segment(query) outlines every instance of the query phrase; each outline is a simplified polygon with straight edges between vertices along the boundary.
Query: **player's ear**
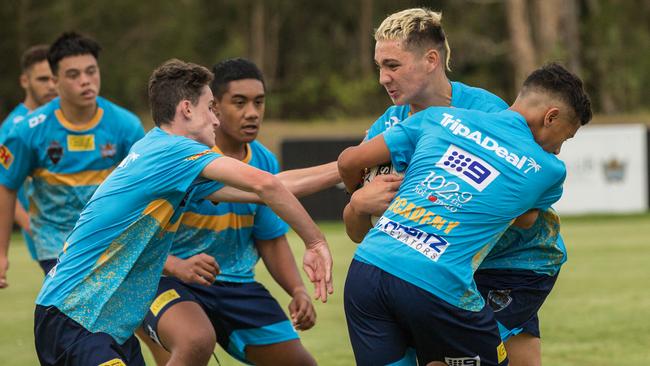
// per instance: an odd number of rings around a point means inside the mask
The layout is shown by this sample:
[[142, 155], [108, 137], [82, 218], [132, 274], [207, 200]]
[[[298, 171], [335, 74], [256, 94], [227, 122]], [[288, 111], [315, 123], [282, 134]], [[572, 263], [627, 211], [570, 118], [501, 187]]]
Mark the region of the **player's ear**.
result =
[[178, 108], [177, 112], [181, 112], [179, 113], [186, 119], [191, 119], [192, 117], [192, 103], [188, 100], [184, 99], [179, 103], [177, 108]]
[[428, 66], [428, 71], [432, 71], [437, 67], [440, 65], [440, 55], [439, 51], [433, 48], [431, 48], [426, 51], [424, 55], [424, 58]]
[[22, 88], [25, 89], [28, 87], [28, 76], [24, 73], [22, 73], [19, 78], [19, 81]]
[[556, 107], [552, 107], [547, 110], [547, 111], [544, 117], [544, 127], [549, 127], [554, 124], [557, 120], [559, 116], [560, 112], [558, 108]]

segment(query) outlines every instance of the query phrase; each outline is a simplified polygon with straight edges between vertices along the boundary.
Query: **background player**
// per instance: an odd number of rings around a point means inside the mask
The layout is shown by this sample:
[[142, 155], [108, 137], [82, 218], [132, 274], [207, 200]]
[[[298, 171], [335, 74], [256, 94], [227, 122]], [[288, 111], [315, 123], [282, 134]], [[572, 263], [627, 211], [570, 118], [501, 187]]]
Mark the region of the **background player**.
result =
[[[251, 191], [292, 226], [305, 243], [304, 267], [310, 279], [316, 286], [316, 297], [325, 301], [332, 289], [331, 274], [332, 260], [327, 244], [322, 234], [293, 195], [284, 187], [278, 178], [229, 157], [223, 157], [205, 147], [214, 145], [214, 129], [219, 124], [213, 112], [214, 99], [208, 85], [213, 75], [202, 66], [172, 60], [155, 70], [150, 79], [149, 90], [153, 119], [157, 126], [132, 147], [128, 156], [98, 189], [81, 214], [78, 222], [68, 238], [59, 262], [47, 277], [38, 298], [35, 316], [35, 332], [36, 348], [42, 365], [50, 365], [65, 360], [76, 365], [111, 363], [117, 365], [140, 365], [144, 363], [133, 332], [143, 318], [152, 299], [185, 205], [194, 198], [206, 197], [217, 202], [223, 200], [218, 191], [226, 184]], [[191, 360], [185, 364], [198, 365], [202, 360]], [[184, 364], [172, 359], [169, 364]]]
[[17, 124], [0, 143], [4, 153], [8, 158], [0, 169], [0, 287], [6, 287], [6, 273], [8, 266], [8, 242], [12, 226], [16, 191], [28, 176], [32, 177], [33, 191], [31, 195], [31, 228], [39, 263], [46, 273], [55, 264], [66, 237], [76, 222], [82, 209], [98, 186], [124, 157], [132, 144], [143, 136], [144, 132], [139, 119], [132, 113], [99, 96], [100, 84], [100, 72], [98, 61], [100, 47], [94, 40], [72, 32], [63, 34], [51, 45], [47, 56], [56, 88], [60, 96], [27, 116], [25, 122]]
[[[191, 353], [202, 353], [206, 361], [213, 352], [216, 341], [234, 357], [242, 361], [258, 365], [308, 365], [316, 363], [302, 345], [294, 328], [305, 331], [315, 324], [316, 313], [298, 271], [286, 237], [287, 226], [267, 206], [248, 204], [222, 203], [215, 205], [211, 201], [202, 200], [191, 203], [184, 214], [165, 267], [166, 277], [162, 277], [156, 298], [142, 325], [151, 336], [170, 350], [176, 359], [189, 359]], [[255, 140], [264, 116], [265, 104], [265, 86], [262, 74], [255, 64], [245, 59], [230, 59], [213, 66], [214, 79], [210, 86], [215, 96], [215, 112], [220, 122], [219, 128], [215, 129], [215, 151], [274, 174], [278, 173], [279, 165], [272, 153]], [[289, 307], [292, 322], [288, 320], [280, 306], [264, 287], [254, 279], [254, 268], [260, 256], [273, 277], [292, 298]], [[163, 305], [170, 292], [180, 296]], [[329, 186], [336, 182], [330, 179]]]
[[[566, 251], [559, 233], [559, 217], [550, 209], [535, 219], [537, 213], [533, 212], [518, 219], [481, 265], [476, 278], [479, 289], [487, 297], [491, 290], [489, 305], [495, 305], [496, 315], [509, 356], [511, 365], [539, 365], [541, 361], [541, 345], [537, 312], [550, 292], [556, 279], [559, 268], [566, 259]], [[441, 23], [441, 14], [422, 8], [414, 8], [392, 14], [383, 21], [375, 33], [376, 45], [376, 61], [380, 69], [380, 82], [386, 89], [394, 103], [369, 129], [367, 139], [374, 137], [415, 112], [429, 106], [450, 106], [487, 111], [499, 111], [508, 107], [504, 101], [487, 91], [448, 80], [444, 69], [449, 69], [450, 48]], [[344, 212], [347, 233], [355, 242], [360, 242], [371, 227], [370, 215], [380, 216], [390, 204], [401, 182], [396, 176], [388, 175], [379, 177], [355, 192]]]
[[[413, 116], [365, 144], [346, 149], [339, 158], [340, 173], [348, 189], [355, 189], [364, 169], [391, 160], [399, 172], [406, 169], [406, 176], [396, 198], [356, 251], [346, 282], [345, 295], [346, 318], [357, 363], [363, 365], [395, 362], [403, 358], [409, 346], [414, 344], [420, 365], [434, 361], [444, 364], [476, 360], [485, 365], [503, 364], [507, 357], [491, 312], [486, 306], [473, 281], [473, 272], [514, 218], [533, 208], [545, 209], [560, 198], [566, 172], [564, 164], [552, 155], [591, 118], [590, 103], [579, 79], [557, 64], [551, 64], [532, 73], [527, 79], [517, 99], [509, 110], [493, 113], [447, 108], [432, 108]], [[463, 203], [455, 212], [445, 207], [454, 202]]]
[[[27, 49], [22, 55], [20, 65], [21, 67], [20, 84], [25, 93], [25, 98], [23, 102], [17, 105], [1, 124], [0, 131], [0, 140], [9, 133], [10, 129], [16, 124], [21, 122], [27, 114], [42, 105], [48, 102], [57, 96], [52, 77], [52, 74], [47, 59], [48, 45], [36, 45]], [[32, 188], [28, 178], [24, 185], [19, 188], [17, 194], [17, 202], [15, 208], [15, 222], [21, 227], [23, 236], [27, 247], [32, 258], [36, 260], [37, 256], [32, 237], [29, 231], [29, 217], [27, 213], [29, 208], [28, 193]]]

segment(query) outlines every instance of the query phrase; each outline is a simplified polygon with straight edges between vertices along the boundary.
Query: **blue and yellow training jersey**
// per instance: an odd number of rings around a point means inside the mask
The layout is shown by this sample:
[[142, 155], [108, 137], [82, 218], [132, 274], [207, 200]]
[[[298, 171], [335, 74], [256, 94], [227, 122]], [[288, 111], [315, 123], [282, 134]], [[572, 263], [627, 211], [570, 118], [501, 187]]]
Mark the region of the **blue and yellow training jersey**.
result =
[[[0, 127], [0, 141], [3, 141], [4, 137], [8, 134], [15, 125], [23, 121], [25, 116], [30, 112], [23, 103], [16, 106], [2, 123]], [[25, 210], [29, 210], [29, 204], [28, 197], [31, 193], [32, 188], [30, 179], [26, 179], [23, 185], [17, 190], [17, 198], [21, 205]], [[35, 245], [31, 236], [27, 231], [21, 229], [25, 243], [32, 258], [36, 261], [37, 257]]]
[[405, 171], [405, 178], [394, 200], [357, 249], [355, 256], [362, 261], [372, 264], [425, 290], [453, 305], [469, 311], [478, 311], [483, 308], [484, 302], [473, 281], [473, 273], [514, 219], [531, 208], [546, 209], [560, 198], [566, 172], [564, 164], [552, 154], [545, 152], [535, 141], [525, 119], [519, 114], [510, 110], [492, 113], [454, 108], [431, 107], [392, 127], [383, 134], [391, 156], [391, 160], [397, 171]]
[[97, 114], [85, 125], [75, 125], [67, 121], [60, 108], [59, 97], [27, 115], [24, 121], [18, 123], [0, 143], [0, 150], [5, 158], [0, 169], [0, 183], [11, 189], [18, 189], [28, 176], [32, 177], [33, 189], [30, 196], [30, 222], [38, 260], [52, 259], [57, 257], [63, 245], [65, 238], [79, 218], [79, 214], [98, 186], [125, 156], [132, 144], [144, 135], [140, 121], [135, 115], [103, 98], [97, 97]]
[[68, 237], [57, 266], [47, 275], [36, 303], [45, 306], [53, 305], [91, 332], [106, 332], [121, 344], [127, 340], [143, 319], [156, 291], [158, 282], [185, 204], [195, 198], [203, 198], [221, 188], [222, 184], [201, 178], [200, 174], [207, 165], [219, 156], [206, 146], [185, 137], [168, 134], [159, 128], [154, 128], [132, 147], [128, 155], [98, 188], [82, 212], [76, 225]]
[[[283, 235], [287, 232], [288, 226], [266, 205], [221, 202], [216, 204], [206, 200], [193, 200], [188, 206], [182, 219], [170, 253], [182, 259], [186, 259], [201, 253], [205, 253], [214, 257], [219, 265], [221, 272], [217, 277], [218, 281], [237, 282], [254, 282], [254, 268], [259, 259], [259, 254], [255, 245], [255, 239], [266, 240], [274, 239]], [[247, 154], [244, 161], [254, 167], [275, 174], [279, 172], [279, 165], [274, 155], [259, 142], [254, 141], [247, 145]], [[222, 154], [216, 146], [215, 151]]]

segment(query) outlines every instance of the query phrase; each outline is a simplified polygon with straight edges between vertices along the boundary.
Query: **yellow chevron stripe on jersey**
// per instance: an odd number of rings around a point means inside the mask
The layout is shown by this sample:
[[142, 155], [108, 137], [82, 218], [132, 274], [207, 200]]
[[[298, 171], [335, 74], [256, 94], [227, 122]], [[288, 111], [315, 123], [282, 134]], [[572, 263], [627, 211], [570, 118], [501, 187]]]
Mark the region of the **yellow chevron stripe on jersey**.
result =
[[148, 204], [144, 210], [143, 215], [151, 216], [153, 218], [159, 223], [161, 227], [165, 227], [169, 222], [175, 210], [171, 203], [164, 199], [157, 199]]
[[52, 185], [83, 186], [100, 185], [107, 177], [113, 171], [114, 167], [102, 170], [90, 170], [73, 173], [57, 173], [51, 172], [46, 169], [36, 169], [33, 174], [33, 179], [41, 179]]
[[235, 229], [235, 230], [253, 226], [254, 222], [254, 215], [240, 215], [233, 213], [229, 213], [222, 215], [203, 215], [192, 212], [185, 212], [182, 219], [182, 224], [188, 226], [201, 229], [208, 229], [216, 231], [219, 231], [227, 229]]
[[55, 110], [55, 115], [60, 124], [67, 129], [72, 131], [76, 131], [80, 132], [89, 130], [95, 127], [101, 121], [104, 112], [103, 109], [98, 107], [96, 112], [94, 116], [88, 122], [81, 124], [75, 124], [66, 119], [63, 113], [60, 109]]

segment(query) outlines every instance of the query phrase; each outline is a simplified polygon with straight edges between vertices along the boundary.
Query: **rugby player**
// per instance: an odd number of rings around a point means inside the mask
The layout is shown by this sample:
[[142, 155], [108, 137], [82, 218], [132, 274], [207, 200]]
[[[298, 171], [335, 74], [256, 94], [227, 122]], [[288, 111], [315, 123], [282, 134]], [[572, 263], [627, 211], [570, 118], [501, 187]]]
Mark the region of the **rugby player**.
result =
[[[208, 360], [217, 342], [232, 356], [243, 362], [259, 365], [314, 365], [315, 361], [302, 345], [294, 328], [301, 330], [308, 330], [315, 324], [316, 313], [298, 271], [286, 237], [287, 226], [267, 206], [250, 204], [222, 203], [215, 205], [211, 201], [199, 200], [190, 203], [182, 219], [164, 270], [167, 276], [161, 279], [156, 297], [142, 325], [148, 334], [172, 353], [172, 357], [178, 360], [191, 360], [189, 354], [202, 353], [202, 360]], [[274, 155], [256, 140], [264, 116], [265, 106], [265, 85], [263, 75], [255, 64], [245, 59], [238, 58], [222, 61], [211, 69], [215, 77], [210, 86], [215, 98], [215, 112], [221, 124], [215, 131], [215, 152], [241, 161], [262, 170], [277, 174], [280, 167]], [[288, 306], [291, 320], [289, 321], [278, 303], [262, 285], [254, 280], [254, 268], [260, 256], [273, 277], [292, 299]], [[317, 169], [331, 168], [330, 175], [314, 182], [313, 187], [325, 188], [339, 182], [336, 163], [303, 170], [307, 176], [314, 177], [318, 175]], [[169, 360], [168, 355], [155, 358], [161, 366]], [[151, 351], [158, 356], [162, 348], [153, 346]]]
[[[185, 206], [194, 199], [204, 197], [217, 202], [223, 201], [224, 183], [252, 193], [238, 197], [245, 202], [252, 196], [265, 203], [295, 230], [307, 247], [303, 260], [305, 271], [316, 287], [316, 297], [325, 301], [332, 288], [331, 270], [332, 260], [325, 238], [297, 200], [276, 177], [230, 157], [225, 157], [209, 149], [214, 143], [218, 120], [214, 114], [214, 98], [209, 86], [213, 74], [201, 66], [172, 59], [154, 71], [149, 82], [149, 95], [155, 128], [133, 146], [128, 155], [101, 185], [83, 210], [77, 223], [67, 239], [57, 265], [48, 275], [36, 301], [35, 324], [35, 341], [40, 362], [44, 365], [87, 365], [91, 364], [144, 365], [138, 342], [133, 334], [149, 308]], [[171, 359], [169, 365], [201, 363], [191, 360], [187, 363]], [[238, 198], [236, 193], [230, 192], [227, 197]]]
[[[566, 260], [566, 250], [559, 232], [559, 218], [552, 209], [538, 215], [534, 212], [524, 215], [515, 222], [481, 265], [476, 274], [476, 281], [479, 289], [494, 308], [501, 332], [512, 365], [541, 365], [541, 345], [537, 313], [554, 284], [560, 267]], [[448, 80], [444, 69], [449, 70], [450, 49], [441, 22], [441, 14], [422, 8], [403, 10], [391, 15], [384, 20], [375, 33], [376, 45], [376, 60], [380, 70], [380, 82], [386, 89], [394, 103], [369, 129], [367, 139], [374, 137], [410, 115], [429, 106], [449, 106], [487, 111], [499, 111], [507, 108], [507, 104], [498, 97], [484, 90]], [[392, 200], [401, 182], [400, 178], [394, 175], [383, 175], [368, 183], [354, 193], [344, 212], [346, 230], [353, 241], [360, 242], [372, 226], [370, 216], [381, 216]], [[450, 210], [457, 210], [459, 203], [446, 206]]]
[[[48, 45], [36, 45], [27, 49], [22, 55], [20, 65], [21, 67], [20, 84], [25, 93], [25, 97], [24, 101], [15, 107], [2, 123], [0, 130], [0, 139], [9, 133], [10, 129], [15, 125], [23, 121], [25, 116], [38, 107], [48, 102], [57, 96], [52, 78], [52, 74], [47, 59]], [[27, 211], [29, 208], [28, 193], [32, 187], [28, 178], [24, 184], [18, 189], [14, 220], [21, 228], [24, 240], [32, 259], [36, 260], [37, 256], [29, 226], [29, 218]]]
[[353, 191], [361, 180], [363, 169], [391, 161], [397, 171], [406, 171], [406, 176], [391, 204], [357, 249], [347, 277], [344, 302], [349, 331], [357, 363], [361, 365], [386, 364], [410, 358], [409, 347], [414, 347], [419, 364], [463, 364], [476, 360], [482, 365], [507, 365], [507, 354], [491, 309], [487, 307], [473, 280], [473, 273], [515, 218], [533, 209], [545, 210], [560, 198], [566, 172], [564, 164], [554, 155], [566, 140], [591, 119], [591, 106], [580, 79], [559, 65], [551, 64], [533, 72], [526, 80], [516, 100], [508, 110], [492, 113], [454, 108], [432, 107], [414, 115], [364, 144], [346, 149], [339, 158], [339, 171], [348, 190]]
[[125, 156], [132, 144], [145, 134], [140, 121], [134, 114], [99, 96], [100, 84], [100, 69], [98, 63], [100, 47], [93, 39], [72, 32], [62, 34], [49, 48], [47, 58], [59, 96], [26, 116], [24, 121], [18, 124], [0, 141], [3, 159], [0, 169], [0, 287], [6, 287], [6, 272], [8, 268], [8, 244], [13, 221], [16, 192], [28, 176], [32, 178], [33, 191], [30, 196], [30, 226], [35, 246], [37, 259], [46, 274], [55, 264], [66, 237], [73, 227], [81, 211], [99, 185]]

